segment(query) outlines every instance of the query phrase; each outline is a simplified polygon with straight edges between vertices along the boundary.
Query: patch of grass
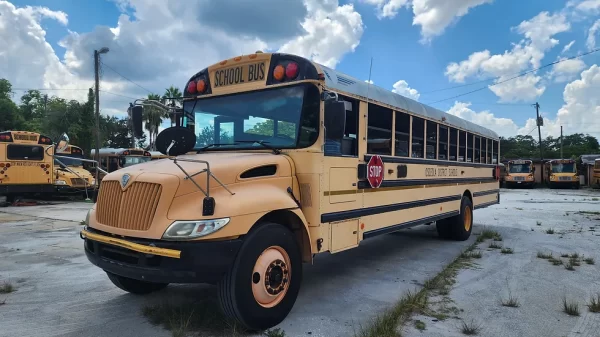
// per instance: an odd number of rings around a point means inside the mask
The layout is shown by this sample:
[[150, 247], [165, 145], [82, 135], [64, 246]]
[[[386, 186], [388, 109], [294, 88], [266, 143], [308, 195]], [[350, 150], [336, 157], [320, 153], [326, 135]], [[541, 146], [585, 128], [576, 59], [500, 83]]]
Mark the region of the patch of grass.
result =
[[574, 301], [569, 301], [565, 296], [563, 299], [563, 311], [569, 315], [572, 316], [580, 316], [579, 305]]
[[549, 253], [545, 253], [541, 251], [538, 251], [537, 254], [537, 258], [544, 259], [551, 259], [553, 256], [551, 252]]
[[502, 247], [502, 245], [498, 244], [495, 242], [491, 242], [489, 246], [489, 248], [494, 249], [501, 249]]
[[415, 328], [421, 331], [425, 330], [426, 328], [426, 324], [423, 322], [419, 320], [418, 320], [416, 321], [415, 322]]
[[572, 259], [577, 259], [579, 258], [579, 254], [577, 253], [573, 253], [568, 256]]
[[553, 234], [555, 233], [554, 229], [550, 228], [545, 231], [547, 235], [548, 234]]
[[542, 224], [542, 222], [541, 221], [537, 221], [536, 225], [537, 223], [537, 226], [541, 226]]
[[563, 254], [565, 253], [561, 254], [561, 257], [564, 258], [568, 258], [569, 256], [569, 254]]
[[595, 313], [600, 313], [600, 293], [595, 296], [596, 297], [592, 296], [590, 300], [590, 301], [587, 305], [590, 312]]
[[516, 308], [520, 306], [518, 299], [510, 294], [508, 295], [510, 296], [506, 299], [501, 301], [502, 306]]
[[501, 238], [501, 235], [496, 231], [486, 229], [481, 232], [476, 241], [478, 243], [480, 243], [486, 240], [491, 239], [498, 238], [496, 237]]
[[591, 198], [592, 201], [596, 201], [600, 200], [599, 198]]
[[513, 252], [514, 252], [512, 248], [502, 248], [501, 251], [502, 254], [513, 254]]
[[0, 294], [5, 294], [14, 292], [16, 289], [11, 283], [7, 282], [3, 282], [1, 286], [0, 284]]
[[594, 258], [590, 257], [586, 258], [584, 260], [587, 264], [592, 265], [596, 264], [595, 263], [595, 262]]
[[573, 265], [574, 266], [580, 266], [581, 264], [579, 259], [571, 258], [569, 259], [569, 263]]
[[[450, 288], [455, 282], [455, 278], [459, 270], [472, 265], [470, 255], [473, 251], [476, 244], [473, 244], [462, 254], [444, 268], [441, 272], [431, 279], [426, 281], [422, 289], [417, 292], [409, 292], [405, 295], [391, 308], [376, 316], [365, 326], [360, 326], [358, 331], [354, 337], [394, 337], [398, 336], [397, 330], [399, 326], [402, 326], [408, 323], [412, 315], [420, 313], [442, 320], [448, 317], [446, 314], [434, 311], [429, 308], [429, 297], [437, 294], [441, 295], [448, 294]], [[494, 235], [487, 234], [483, 237], [492, 238]]]
[[572, 271], [576, 270], [575, 269], [573, 263], [572, 265], [572, 260], [569, 260], [565, 265], [565, 269]]
[[477, 335], [480, 331], [481, 330], [481, 326], [476, 324], [472, 321], [469, 323], [464, 322], [462, 323], [461, 332], [465, 335]]
[[551, 262], [551, 263], [556, 266], [564, 264], [562, 263], [564, 262], [560, 259], [559, 259], [552, 258], [547, 261]]
[[222, 314], [215, 300], [208, 296], [203, 296], [201, 301], [174, 303], [167, 301], [155, 304], [147, 305], [142, 308], [142, 314], [154, 325], [161, 325], [166, 329], [171, 331], [173, 337], [183, 337], [188, 335], [194, 331], [200, 331], [219, 334], [225, 334], [235, 336], [245, 332], [236, 323], [229, 320]]
[[600, 215], [600, 212], [594, 211], [579, 211], [578, 213], [582, 214], [595, 215]]
[[266, 330], [263, 334], [267, 337], [284, 337], [286, 336], [285, 331], [284, 331], [279, 328], [274, 328], [276, 329]]
[[479, 250], [475, 251], [465, 251], [465, 252], [461, 254], [461, 257], [465, 259], [473, 258], [478, 259], [482, 258], [482, 252]]

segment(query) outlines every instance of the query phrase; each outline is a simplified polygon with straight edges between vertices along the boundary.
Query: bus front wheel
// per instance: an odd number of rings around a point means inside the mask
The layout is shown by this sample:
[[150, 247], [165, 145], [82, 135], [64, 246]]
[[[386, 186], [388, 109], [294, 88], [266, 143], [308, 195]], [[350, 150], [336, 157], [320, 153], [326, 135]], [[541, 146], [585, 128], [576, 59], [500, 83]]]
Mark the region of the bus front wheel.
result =
[[460, 241], [465, 241], [470, 237], [473, 225], [473, 205], [469, 198], [465, 196], [463, 196], [461, 201], [460, 214], [450, 218], [445, 219], [436, 223], [436, 226], [439, 236], [445, 239], [448, 239]]
[[165, 288], [169, 284], [165, 283], [155, 283], [138, 280], [133, 279], [117, 275], [112, 273], [106, 272], [110, 280], [114, 285], [123, 290], [130, 293], [139, 295], [143, 295], [158, 291]]
[[250, 330], [264, 330], [272, 327], [283, 321], [291, 310], [298, 295], [302, 278], [302, 263], [300, 250], [292, 232], [287, 228], [281, 225], [273, 223], [265, 223], [250, 232], [240, 250], [232, 267], [218, 284], [218, 295], [221, 308], [225, 314]]

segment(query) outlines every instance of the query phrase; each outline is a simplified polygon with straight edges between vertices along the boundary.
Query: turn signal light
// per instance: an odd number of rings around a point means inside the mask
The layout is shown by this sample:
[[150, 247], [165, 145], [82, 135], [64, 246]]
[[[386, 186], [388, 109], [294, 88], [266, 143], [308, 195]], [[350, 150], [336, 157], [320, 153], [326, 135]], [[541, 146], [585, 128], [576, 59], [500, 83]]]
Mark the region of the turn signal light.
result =
[[198, 93], [203, 93], [205, 91], [206, 87], [206, 82], [202, 79], [198, 81], [196, 87]]
[[278, 81], [282, 81], [284, 78], [285, 72], [285, 68], [281, 65], [277, 65], [274, 70], [273, 73], [273, 78]]
[[0, 167], [3, 167], [1, 168], [5, 167], [5, 164], [4, 163], [0, 163]]

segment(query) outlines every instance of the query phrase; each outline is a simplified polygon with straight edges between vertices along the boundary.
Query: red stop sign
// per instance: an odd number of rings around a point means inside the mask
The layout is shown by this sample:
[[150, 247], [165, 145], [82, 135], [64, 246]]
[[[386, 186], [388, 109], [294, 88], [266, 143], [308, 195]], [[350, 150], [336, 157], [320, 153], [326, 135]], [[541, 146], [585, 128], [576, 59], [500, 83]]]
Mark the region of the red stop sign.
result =
[[383, 161], [379, 155], [373, 155], [370, 159], [367, 165], [367, 179], [369, 183], [372, 188], [379, 188], [383, 181], [383, 177], [384, 173], [383, 174], [384, 166]]

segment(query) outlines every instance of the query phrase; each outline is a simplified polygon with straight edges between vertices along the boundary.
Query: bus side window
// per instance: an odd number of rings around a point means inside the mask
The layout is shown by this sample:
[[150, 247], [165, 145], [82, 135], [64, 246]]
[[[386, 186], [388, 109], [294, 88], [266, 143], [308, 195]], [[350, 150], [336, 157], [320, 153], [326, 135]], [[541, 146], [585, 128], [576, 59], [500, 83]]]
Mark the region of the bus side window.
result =
[[389, 109], [373, 104], [369, 104], [368, 109], [368, 120], [367, 143], [367, 153], [385, 155], [392, 155], [392, 148], [391, 144], [393, 127], [392, 123], [393, 117], [393, 111]]
[[358, 112], [359, 108], [358, 101], [344, 96], [340, 96], [340, 99], [344, 100], [346, 108], [346, 113], [345, 130], [341, 148], [342, 155], [347, 156], [358, 156]]
[[471, 133], [467, 133], [467, 149], [466, 162], [473, 162], [473, 153], [474, 149], [473, 145], [474, 139], [474, 135]]
[[342, 153], [341, 149], [345, 127], [345, 107], [343, 102], [337, 101], [331, 101], [325, 103], [325, 118], [324, 118], [325, 134], [324, 154], [327, 156], [341, 156]]
[[413, 116], [412, 127], [412, 158], [424, 158], [424, 139], [425, 141], [424, 133], [425, 123], [423, 119], [418, 117]]
[[395, 151], [394, 155], [401, 157], [409, 157], [409, 148], [410, 126], [410, 115], [399, 111], [396, 112], [395, 129]]

